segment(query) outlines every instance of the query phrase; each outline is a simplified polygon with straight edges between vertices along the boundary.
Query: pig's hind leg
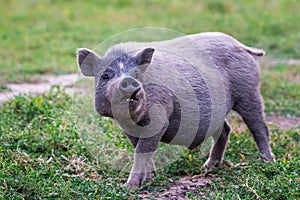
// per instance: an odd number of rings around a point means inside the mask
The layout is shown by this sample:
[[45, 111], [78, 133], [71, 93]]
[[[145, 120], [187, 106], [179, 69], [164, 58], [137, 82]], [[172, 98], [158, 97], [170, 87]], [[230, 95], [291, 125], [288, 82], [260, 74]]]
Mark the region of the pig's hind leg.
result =
[[219, 167], [222, 165], [222, 161], [224, 154], [224, 152], [230, 131], [230, 127], [225, 120], [224, 125], [221, 134], [216, 134], [218, 135], [213, 136], [214, 143], [210, 152], [209, 158], [208, 159], [205, 163], [203, 167], [207, 169], [209, 169], [213, 167]]
[[264, 121], [263, 112], [263, 101], [261, 96], [259, 92], [257, 91], [253, 93], [249, 92], [248, 91], [247, 95], [242, 98], [233, 106], [233, 110], [237, 111], [241, 116], [251, 132], [254, 137], [255, 140], [258, 148], [260, 152], [260, 158], [267, 161], [273, 161], [274, 159], [271, 152], [269, 142], [269, 130]]

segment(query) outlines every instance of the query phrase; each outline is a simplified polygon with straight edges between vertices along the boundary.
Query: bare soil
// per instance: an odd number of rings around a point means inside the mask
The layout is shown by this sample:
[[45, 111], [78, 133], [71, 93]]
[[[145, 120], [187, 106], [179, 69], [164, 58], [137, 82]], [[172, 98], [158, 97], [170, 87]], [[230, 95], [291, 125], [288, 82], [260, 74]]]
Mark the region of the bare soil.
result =
[[295, 65], [300, 66], [300, 59], [292, 59], [294, 58], [289, 59], [275, 58], [267, 56], [265, 56], [259, 60], [260, 65], [267, 67], [271, 67], [281, 64], [291, 65]]
[[[190, 193], [197, 194], [198, 198], [200, 199], [204, 198], [205, 193], [201, 192], [201, 188], [209, 187], [212, 179], [211, 177], [207, 177], [203, 174], [199, 175], [182, 177], [175, 181], [171, 179], [170, 178], [171, 186], [166, 187], [164, 191], [162, 192], [157, 192], [151, 193], [151, 196], [155, 196], [155, 199], [162, 200], [182, 200], [187, 199], [187, 194]], [[147, 191], [143, 191], [140, 193], [140, 197], [144, 199], [150, 199], [150, 193]]]
[[[276, 127], [282, 130], [287, 130], [293, 128], [299, 127], [300, 125], [300, 117], [289, 117], [277, 115], [269, 115], [265, 117], [265, 120], [268, 126], [271, 127]], [[232, 112], [229, 115], [228, 120], [233, 132], [245, 132], [247, 128], [247, 127], [240, 116], [236, 113]]]
[[278, 116], [272, 115], [274, 116], [267, 116], [267, 120], [269, 125], [276, 126], [280, 127], [281, 129], [286, 130], [290, 129], [294, 127], [299, 127], [300, 125], [300, 117], [290, 117]]
[[[34, 95], [44, 93], [50, 90], [51, 86], [56, 85], [58, 85], [63, 88], [72, 85], [74, 85], [78, 78], [78, 74], [65, 74], [67, 75], [53, 76], [49, 75], [41, 76], [39, 79], [40, 81], [36, 83], [31, 83], [13, 84], [9, 84], [5, 85], [11, 90], [9, 91], [1, 92], [0, 95], [0, 104], [4, 103], [6, 101], [14, 98], [15, 96], [27, 94], [28, 95]], [[65, 89], [70, 92], [72, 90], [70, 89]]]

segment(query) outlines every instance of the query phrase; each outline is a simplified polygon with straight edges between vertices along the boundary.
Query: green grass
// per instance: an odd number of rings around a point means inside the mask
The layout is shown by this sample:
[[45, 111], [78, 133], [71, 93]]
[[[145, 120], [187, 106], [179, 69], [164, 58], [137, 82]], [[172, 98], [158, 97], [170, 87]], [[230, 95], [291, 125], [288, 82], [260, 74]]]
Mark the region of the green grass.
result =
[[10, 82], [32, 81], [34, 74], [57, 74], [73, 72], [77, 71], [75, 55], [76, 49], [83, 46], [93, 48], [99, 43], [108, 37], [131, 28], [150, 26], [171, 28], [186, 34], [209, 31], [221, 31], [232, 35], [244, 43], [265, 49], [269, 55], [280, 57], [292, 57], [299, 58], [300, 52], [299, 41], [300, 26], [297, 25], [300, 19], [300, 4], [297, 0], [249, 1], [228, 1], [220, 0], [212, 1], [208, 0], [200, 1], [193, 0], [189, 1], [182, 1], [176, 0], [171, 2], [154, 0], [150, 1], [133, 1], [129, 0], [117, 1], [97, 1], [91, 0], [82, 2], [78, 0], [70, 1], [58, 1], [54, 0], [38, 1], [30, 0], [26, 1], [14, 0], [0, 3], [0, 60], [0, 85]]
[[[72, 112], [72, 98], [55, 86], [50, 93], [35, 97], [21, 96], [6, 103], [0, 107], [0, 139], [1, 143], [0, 150], [0, 199], [58, 198], [63, 199], [79, 199], [84, 198], [95, 199], [113, 197], [137, 199], [139, 191], [129, 191], [123, 187], [129, 172], [120, 172], [94, 155], [89, 144], [81, 137], [82, 133], [79, 129]], [[235, 164], [247, 162], [247, 168], [240, 166], [230, 167], [225, 164], [221, 169], [215, 170], [209, 174], [213, 179], [209, 188], [199, 188], [198, 192], [203, 192], [209, 197], [251, 199], [258, 197], [265, 199], [296, 199], [300, 196], [299, 189], [300, 158], [299, 147], [299, 128], [283, 131], [275, 127], [271, 127], [271, 146], [276, 157], [277, 161], [273, 163], [262, 162], [257, 159], [259, 155], [253, 139], [248, 131], [241, 133], [235, 133], [231, 134], [229, 143], [226, 151], [225, 160]], [[158, 170], [153, 185], [142, 188], [152, 192], [150, 196], [155, 197], [155, 192], [162, 191], [165, 186], [171, 184], [168, 179], [174, 179], [178, 176], [189, 174], [197, 174], [201, 173], [200, 167], [206, 159], [197, 151], [193, 152], [186, 151], [178, 160]], [[102, 133], [102, 140], [118, 150], [127, 149], [132, 149], [124, 135], [119, 130], [110, 120], [97, 117], [99, 127], [98, 134]], [[198, 194], [190, 194], [191, 198]]]
[[108, 167], [96, 162], [94, 157], [90, 154], [83, 142], [79, 136], [74, 121], [70, 116], [72, 101], [70, 97], [62, 92], [53, 92], [49, 94], [37, 97], [18, 97], [14, 100], [7, 103], [1, 107], [1, 118], [0, 127], [1, 149], [0, 164], [1, 168], [0, 177], [1, 184], [0, 191], [0, 198], [20, 198], [54, 198], [58, 197], [68, 199], [79, 197], [99, 197], [125, 195], [128, 191], [120, 187], [120, 183], [114, 180], [118, 178], [119, 173], [107, 170]]
[[[187, 34], [206, 31], [221, 31], [233, 35], [245, 44], [265, 49], [270, 57], [285, 58], [299, 58], [300, 26], [298, 26], [300, 5], [297, 0], [259, 1], [208, 1], [172, 1], [172, 5], [167, 1], [57, 1], [20, 1], [15, 0], [0, 3], [0, 92], [10, 90], [4, 84], [11, 82], [36, 81], [39, 74], [56, 74], [77, 72], [75, 53], [76, 48], [83, 47], [93, 48], [100, 42], [112, 35], [135, 27], [155, 26], [171, 28]], [[83, 111], [78, 107], [79, 112], [74, 117], [74, 106], [79, 106], [81, 102], [76, 102], [58, 87], [53, 87], [49, 93], [32, 97], [20, 96], [0, 106], [0, 199], [74, 199], [125, 198], [134, 199], [138, 198], [139, 191], [129, 191], [123, 186], [129, 174], [125, 171], [119, 171], [107, 164], [113, 152], [96, 151], [103, 145], [108, 149], [117, 148], [125, 152], [133, 151], [126, 138], [112, 121], [98, 116], [92, 121], [86, 117], [90, 112], [93, 117], [92, 106]], [[224, 159], [235, 164], [247, 162], [246, 167], [224, 165], [221, 169], [215, 170], [208, 175], [214, 178], [209, 188], [199, 188], [198, 192], [204, 192], [206, 196], [212, 199], [218, 198], [229, 199], [299, 199], [300, 167], [299, 135], [300, 127], [284, 131], [275, 126], [271, 130], [271, 145], [277, 161], [273, 163], [265, 163], [257, 160], [259, 155], [253, 139], [248, 131], [231, 134]], [[290, 116], [300, 116], [300, 99], [299, 66], [281, 64], [270, 68], [262, 66], [261, 89], [265, 102], [266, 113]], [[181, 175], [202, 173], [200, 168], [205, 159], [199, 151], [193, 152], [187, 151], [175, 162], [158, 170], [153, 185], [142, 187], [150, 192], [150, 197], [155, 198], [155, 191], [162, 191], [165, 186], [171, 184], [169, 179], [175, 179]], [[93, 132], [88, 133], [78, 125], [78, 120], [90, 122]], [[197, 199], [196, 194], [189, 194], [190, 199]]]
[[267, 113], [269, 114], [284, 115], [289, 117], [292, 116], [300, 116], [300, 67], [296, 65], [278, 65], [271, 68], [262, 68], [261, 85], [261, 91], [265, 101], [265, 108]]

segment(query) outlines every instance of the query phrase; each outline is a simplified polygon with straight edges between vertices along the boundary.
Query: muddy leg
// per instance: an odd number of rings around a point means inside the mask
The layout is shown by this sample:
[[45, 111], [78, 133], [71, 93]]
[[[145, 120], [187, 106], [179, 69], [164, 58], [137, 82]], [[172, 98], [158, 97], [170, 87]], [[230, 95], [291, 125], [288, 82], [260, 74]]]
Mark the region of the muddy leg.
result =
[[262, 99], [259, 93], [254, 95], [250, 95], [248, 99], [240, 101], [233, 107], [233, 110], [237, 111], [241, 116], [251, 132], [254, 137], [255, 140], [258, 148], [260, 152], [260, 155], [261, 159], [268, 161], [274, 161], [270, 148], [269, 139], [269, 131], [264, 121], [263, 112], [263, 106]]
[[[145, 168], [151, 170], [146, 172], [145, 171], [145, 175], [141, 181], [142, 183], [147, 182], [151, 183], [153, 178], [155, 174], [155, 167], [154, 162], [151, 156], [150, 156], [149, 160], [146, 164]], [[137, 145], [138, 144], [139, 138], [131, 136], [132, 135], [126, 134], [127, 137], [131, 143], [134, 147], [135, 149]], [[136, 158], [136, 154], [134, 160], [138, 160], [138, 158]], [[131, 176], [135, 176], [134, 174]]]
[[[158, 145], [159, 141], [160, 140], [152, 141], [154, 140], [147, 141], [147, 139], [141, 138], [140, 138], [138, 142], [137, 146], [135, 149], [133, 166], [131, 170], [130, 175], [126, 184], [128, 188], [133, 189], [139, 187], [144, 184], [148, 181], [151, 181], [154, 175], [155, 170], [155, 166], [153, 160], [153, 156]], [[147, 151], [140, 151], [139, 147], [140, 149], [141, 145], [143, 150], [147, 144], [151, 143], [150, 144], [152, 143], [154, 147], [153, 149], [147, 149]]]
[[230, 132], [230, 128], [226, 121], [224, 122], [224, 126], [220, 135], [213, 136], [214, 142], [208, 160], [205, 162], [204, 167], [209, 169], [213, 167], [219, 167], [222, 165], [222, 161], [224, 154], [224, 152], [228, 138]]
[[168, 126], [168, 122], [166, 124], [160, 132], [153, 136], [146, 138], [138, 138], [138, 140], [135, 148], [134, 157], [134, 161], [126, 186], [131, 189], [134, 189], [141, 186], [142, 185], [147, 181], [151, 181], [154, 175], [155, 171], [155, 165], [153, 159], [154, 154], [157, 148], [162, 136], [165, 132]]

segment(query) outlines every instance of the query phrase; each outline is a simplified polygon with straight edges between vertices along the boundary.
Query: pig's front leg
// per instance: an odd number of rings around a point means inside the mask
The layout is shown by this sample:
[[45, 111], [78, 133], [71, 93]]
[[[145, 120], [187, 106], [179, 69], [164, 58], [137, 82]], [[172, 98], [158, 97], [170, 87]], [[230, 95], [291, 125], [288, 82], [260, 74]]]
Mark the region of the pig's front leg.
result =
[[155, 166], [153, 160], [153, 156], [155, 152], [151, 152], [147, 153], [135, 153], [134, 158], [134, 163], [130, 173], [130, 175], [126, 184], [126, 186], [130, 189], [134, 189], [139, 187], [144, 184], [148, 181], [150, 181], [153, 179], [155, 170]]
[[148, 138], [139, 138], [135, 149], [134, 156], [134, 161], [133, 166], [131, 170], [130, 175], [126, 184], [127, 188], [133, 189], [137, 188], [144, 184], [147, 181], [151, 181], [154, 176], [155, 171], [155, 167], [153, 159], [154, 154], [157, 148], [162, 136], [165, 132], [165, 131], [167, 127], [166, 125], [159, 133], [155, 135]]

